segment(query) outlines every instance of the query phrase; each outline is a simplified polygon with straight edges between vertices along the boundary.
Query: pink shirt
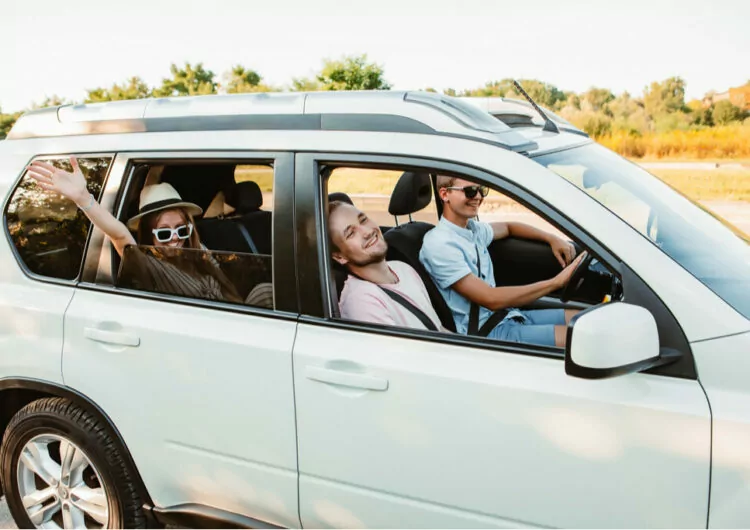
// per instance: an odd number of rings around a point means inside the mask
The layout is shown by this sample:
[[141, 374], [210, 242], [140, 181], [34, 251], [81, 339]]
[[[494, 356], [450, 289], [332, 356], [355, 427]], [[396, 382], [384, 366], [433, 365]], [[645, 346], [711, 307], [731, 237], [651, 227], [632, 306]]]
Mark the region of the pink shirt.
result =
[[348, 276], [341, 294], [339, 305], [341, 317], [346, 319], [411, 328], [426, 329], [420, 320], [407, 309], [389, 297], [382, 289], [389, 289], [398, 293], [423, 311], [435, 324], [439, 330], [445, 331], [431, 303], [425, 287], [420, 277], [414, 269], [406, 263], [398, 261], [386, 262], [398, 279], [397, 283], [378, 285], [352, 276]]

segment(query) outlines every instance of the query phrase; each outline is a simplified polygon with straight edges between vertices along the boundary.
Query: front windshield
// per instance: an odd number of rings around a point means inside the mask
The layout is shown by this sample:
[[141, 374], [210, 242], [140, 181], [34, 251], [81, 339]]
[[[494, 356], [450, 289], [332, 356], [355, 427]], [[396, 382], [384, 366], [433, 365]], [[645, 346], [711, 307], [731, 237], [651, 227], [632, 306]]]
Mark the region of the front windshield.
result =
[[691, 201], [641, 168], [598, 144], [588, 144], [580, 147], [536, 157], [537, 161], [583, 190], [643, 235], [744, 316], [750, 319], [750, 239], [739, 230], [704, 208]]

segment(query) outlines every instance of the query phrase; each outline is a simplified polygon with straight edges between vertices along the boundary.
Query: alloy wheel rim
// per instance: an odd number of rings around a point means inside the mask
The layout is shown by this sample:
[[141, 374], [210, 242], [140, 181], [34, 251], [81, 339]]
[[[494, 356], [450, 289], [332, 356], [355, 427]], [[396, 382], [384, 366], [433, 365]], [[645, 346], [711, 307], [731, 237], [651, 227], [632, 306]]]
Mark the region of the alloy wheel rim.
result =
[[24, 508], [31, 522], [38, 528], [66, 529], [81, 528], [93, 529], [107, 527], [109, 521], [108, 500], [100, 474], [85, 452], [65, 437], [54, 434], [41, 434], [30, 439], [23, 447], [17, 465], [18, 490]]

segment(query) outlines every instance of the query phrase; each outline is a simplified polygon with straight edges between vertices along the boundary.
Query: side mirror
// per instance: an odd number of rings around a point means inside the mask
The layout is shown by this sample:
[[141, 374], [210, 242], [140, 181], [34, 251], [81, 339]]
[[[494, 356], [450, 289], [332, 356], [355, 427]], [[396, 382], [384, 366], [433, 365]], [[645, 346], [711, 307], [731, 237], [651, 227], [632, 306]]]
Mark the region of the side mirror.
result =
[[659, 338], [655, 320], [649, 311], [639, 306], [618, 302], [613, 302], [588, 309], [576, 315], [568, 325], [565, 359], [565, 368], [566, 374], [576, 377], [588, 379], [599, 379], [639, 372], [670, 363], [678, 359], [681, 354], [677, 351], [665, 349], [660, 350]]

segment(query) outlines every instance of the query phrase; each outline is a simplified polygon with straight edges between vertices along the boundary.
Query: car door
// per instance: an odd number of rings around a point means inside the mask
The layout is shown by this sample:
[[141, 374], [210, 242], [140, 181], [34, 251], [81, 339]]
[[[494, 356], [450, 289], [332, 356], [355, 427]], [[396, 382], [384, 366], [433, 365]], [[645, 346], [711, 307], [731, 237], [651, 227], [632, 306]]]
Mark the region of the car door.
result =
[[[368, 155], [297, 154], [296, 201], [299, 261], [308, 279], [301, 292], [302, 312], [293, 354], [295, 395], [299, 444], [300, 514], [303, 527], [507, 527], [530, 526], [594, 527], [706, 527], [710, 462], [710, 411], [704, 394], [694, 374], [686, 377], [642, 373], [597, 381], [578, 379], [565, 374], [562, 351], [423, 331], [389, 328], [336, 320], [327, 295], [329, 286], [319, 166], [339, 164], [443, 168], [454, 172], [461, 168], [440, 162]], [[605, 255], [606, 251], [570, 222], [565, 228]], [[493, 178], [463, 167], [467, 178]], [[539, 202], [516, 189], [527, 205]]]
[[107, 241], [93, 239], [87, 262], [88, 280], [80, 284], [66, 314], [63, 373], [66, 384], [89, 397], [107, 414], [121, 434], [158, 511], [182, 510], [187, 504], [194, 513], [235, 513], [280, 526], [298, 526], [296, 441], [291, 364], [291, 353], [297, 325], [295, 283], [280, 281], [295, 264], [290, 235], [291, 188], [293, 160], [289, 154], [243, 154], [197, 153], [119, 155], [102, 205], [113, 209], [123, 175], [123, 188], [131, 176], [132, 161], [187, 159], [203, 162], [223, 158], [246, 164], [259, 157], [274, 166], [273, 178], [274, 202], [273, 266], [275, 309], [263, 309], [140, 292], [111, 286], [111, 250]]

